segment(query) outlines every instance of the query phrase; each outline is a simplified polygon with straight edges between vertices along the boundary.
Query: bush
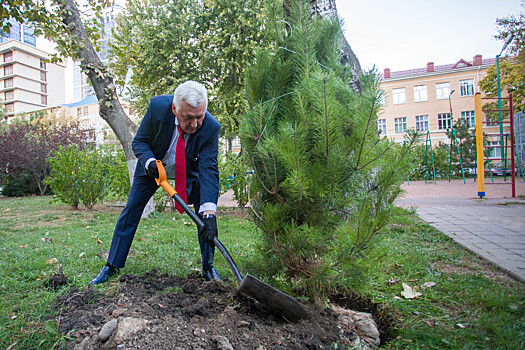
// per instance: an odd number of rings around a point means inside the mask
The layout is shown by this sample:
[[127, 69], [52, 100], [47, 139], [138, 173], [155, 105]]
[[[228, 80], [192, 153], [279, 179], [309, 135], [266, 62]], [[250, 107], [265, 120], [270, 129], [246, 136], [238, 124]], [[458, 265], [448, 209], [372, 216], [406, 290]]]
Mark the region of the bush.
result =
[[8, 175], [4, 177], [2, 192], [4, 196], [15, 197], [26, 196], [24, 195], [39, 193], [38, 187], [33, 176], [30, 174], [21, 172], [16, 175]]
[[219, 166], [220, 174], [220, 194], [225, 193], [228, 189], [232, 189], [234, 193], [234, 197], [237, 201], [239, 207], [243, 208], [247, 205], [249, 200], [248, 189], [251, 177], [249, 169], [241, 155], [229, 152], [227, 152], [220, 156]]
[[90, 209], [98, 201], [103, 199], [108, 192], [109, 182], [107, 174], [109, 172], [108, 157], [104, 153], [99, 150], [92, 148], [81, 150], [75, 145], [71, 145], [66, 148], [60, 147], [57, 151], [53, 152], [53, 156], [48, 158], [48, 162], [51, 168], [51, 174], [45, 181], [52, 189], [57, 199], [77, 209], [80, 202]]

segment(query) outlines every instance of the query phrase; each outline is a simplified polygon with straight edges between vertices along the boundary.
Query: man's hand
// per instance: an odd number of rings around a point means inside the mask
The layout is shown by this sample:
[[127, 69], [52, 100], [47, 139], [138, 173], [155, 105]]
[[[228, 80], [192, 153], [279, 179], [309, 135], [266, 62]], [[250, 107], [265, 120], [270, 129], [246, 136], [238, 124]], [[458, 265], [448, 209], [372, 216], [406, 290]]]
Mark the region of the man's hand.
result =
[[[158, 179], [159, 177], [158, 167], [157, 166], [156, 161], [151, 161], [148, 166], [147, 171], [147, 175], [155, 179]], [[164, 162], [163, 165], [165, 165]]]
[[209, 244], [213, 246], [214, 246], [214, 238], [218, 236], [217, 224], [215, 215], [210, 215], [202, 219], [205, 225], [201, 230], [199, 233], [204, 240], [205, 241]]

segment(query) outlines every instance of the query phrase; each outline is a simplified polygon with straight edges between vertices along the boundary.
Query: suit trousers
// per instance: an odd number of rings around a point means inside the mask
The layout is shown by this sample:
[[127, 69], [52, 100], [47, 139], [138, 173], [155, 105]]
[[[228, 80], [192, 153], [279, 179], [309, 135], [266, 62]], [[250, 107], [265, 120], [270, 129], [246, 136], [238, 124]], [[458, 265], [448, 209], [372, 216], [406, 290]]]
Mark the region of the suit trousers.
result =
[[[144, 209], [146, 205], [155, 192], [159, 188], [154, 179], [147, 175], [145, 176], [136, 176], [131, 187], [127, 202], [116, 224], [109, 253], [107, 262], [111, 265], [120, 268], [124, 267], [131, 245]], [[205, 242], [197, 232], [201, 253], [203, 270], [209, 270], [213, 267], [214, 247]], [[194, 204], [195, 212], [198, 213], [200, 204]]]

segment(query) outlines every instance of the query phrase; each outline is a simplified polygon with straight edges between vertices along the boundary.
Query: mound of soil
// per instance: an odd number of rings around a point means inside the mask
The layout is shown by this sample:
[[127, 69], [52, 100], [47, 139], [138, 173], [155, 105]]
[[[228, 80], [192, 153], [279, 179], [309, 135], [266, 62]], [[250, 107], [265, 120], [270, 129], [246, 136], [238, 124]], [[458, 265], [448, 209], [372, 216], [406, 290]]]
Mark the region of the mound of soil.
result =
[[79, 350], [102, 349], [310, 349], [340, 348], [358, 343], [363, 343], [362, 349], [370, 348], [359, 327], [341, 325], [340, 316], [331, 308], [321, 308], [305, 305], [309, 318], [292, 324], [281, 317], [269, 313], [255, 301], [236, 292], [236, 286], [230, 282], [207, 282], [196, 272], [186, 277], [162, 274], [154, 270], [142, 276], [120, 275], [120, 282], [103, 294], [92, 287], [79, 291], [77, 287], [72, 287], [67, 294], [61, 295], [54, 306], [59, 315], [59, 331], [71, 338], [66, 348]]

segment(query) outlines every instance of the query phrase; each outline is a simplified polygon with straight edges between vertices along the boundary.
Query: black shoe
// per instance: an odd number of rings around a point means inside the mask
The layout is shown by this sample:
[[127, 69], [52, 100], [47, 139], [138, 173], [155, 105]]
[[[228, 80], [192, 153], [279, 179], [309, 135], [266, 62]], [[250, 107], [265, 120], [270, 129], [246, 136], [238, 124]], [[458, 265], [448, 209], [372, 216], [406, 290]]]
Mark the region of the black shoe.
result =
[[110, 277], [119, 273], [119, 269], [111, 266], [107, 265], [103, 267], [99, 273], [94, 279], [89, 282], [89, 284], [98, 284], [106, 282]]
[[222, 281], [215, 268], [210, 269], [212, 270], [203, 270], [203, 274], [204, 278], [208, 281], [216, 280], [217, 281]]

